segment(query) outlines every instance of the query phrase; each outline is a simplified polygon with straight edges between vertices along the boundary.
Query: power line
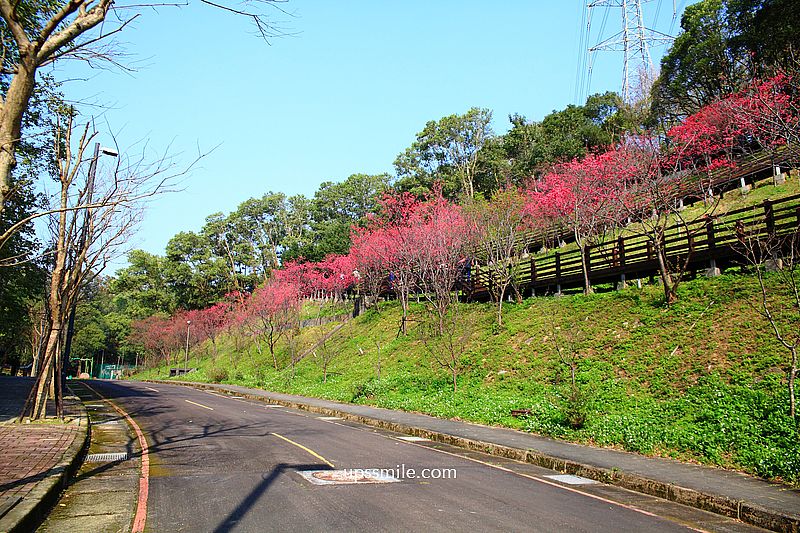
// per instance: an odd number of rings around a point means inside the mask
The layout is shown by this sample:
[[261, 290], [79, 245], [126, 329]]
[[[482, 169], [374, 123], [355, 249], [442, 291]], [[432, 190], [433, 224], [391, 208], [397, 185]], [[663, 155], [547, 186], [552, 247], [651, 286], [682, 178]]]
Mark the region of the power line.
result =
[[[633, 90], [637, 83], [647, 87], [651, 83], [654, 70], [649, 48], [657, 44], [668, 43], [674, 40], [671, 36], [645, 26], [642, 5], [653, 0], [594, 0], [587, 5], [587, 20], [591, 21], [591, 12], [595, 9], [603, 9], [604, 17], [597, 44], [587, 49], [588, 60], [587, 77], [587, 93], [590, 85], [594, 61], [593, 54], [599, 51], [623, 52], [622, 93], [623, 100], [630, 103], [634, 98]], [[603, 40], [606, 21], [610, 12], [616, 9], [620, 10], [622, 22], [621, 31]], [[660, 14], [662, 0], [659, 0], [656, 11], [656, 17]], [[677, 7], [673, 1], [673, 25]], [[591, 34], [590, 21], [587, 33]], [[587, 35], [587, 43], [591, 36]]]

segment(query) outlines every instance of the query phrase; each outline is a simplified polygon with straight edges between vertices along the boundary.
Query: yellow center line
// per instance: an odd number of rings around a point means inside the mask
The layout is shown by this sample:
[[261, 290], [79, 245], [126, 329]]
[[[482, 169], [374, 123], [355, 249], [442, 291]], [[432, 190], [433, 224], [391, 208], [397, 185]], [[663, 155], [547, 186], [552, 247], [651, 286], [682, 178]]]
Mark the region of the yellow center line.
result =
[[213, 408], [206, 406], [202, 404], [191, 401], [192, 400], [185, 399], [186, 402], [212, 411], [214, 410]]
[[326, 463], [326, 464], [332, 468], [335, 468], [334, 464], [326, 459], [322, 456], [310, 449], [288, 438], [283, 436], [276, 433], [270, 433], [273, 435], [289, 443], [302, 449], [310, 454]]

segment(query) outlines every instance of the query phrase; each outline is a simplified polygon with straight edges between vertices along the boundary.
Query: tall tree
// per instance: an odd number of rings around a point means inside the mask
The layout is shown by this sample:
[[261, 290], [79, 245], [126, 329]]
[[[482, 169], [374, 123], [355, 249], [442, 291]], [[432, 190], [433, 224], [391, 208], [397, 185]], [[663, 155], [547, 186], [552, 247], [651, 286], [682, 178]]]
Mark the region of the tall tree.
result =
[[503, 137], [503, 148], [511, 166], [511, 173], [516, 184], [521, 185], [535, 174], [550, 157], [546, 142], [545, 133], [541, 123], [529, 122], [523, 115], [515, 114], [508, 117], [512, 127]]
[[[21, 333], [39, 325], [39, 315], [29, 315], [28, 310], [45, 292], [46, 273], [42, 259], [30, 260], [39, 250], [39, 243], [31, 226], [27, 226], [20, 231], [15, 233], [0, 246], [0, 327], [0, 363], [8, 363], [14, 367], [34, 356], [35, 350], [32, 350]], [[6, 202], [6, 217], [0, 217], [0, 235], [10, 227], [10, 221], [28, 217], [36, 208], [38, 199], [27, 184], [15, 180], [11, 182], [17, 192]]]
[[751, 74], [760, 77], [765, 77], [773, 74], [773, 68], [788, 68], [793, 60], [797, 60], [799, 53], [797, 36], [800, 31], [800, 4], [793, 0], [726, 0], [727, 23], [732, 34], [728, 42], [732, 55], [738, 57], [750, 56]]
[[490, 110], [473, 107], [462, 115], [456, 114], [444, 117], [437, 121], [429, 121], [423, 130], [417, 134], [416, 139], [412, 145], [396, 158], [395, 163], [396, 172], [399, 179], [397, 186], [402, 190], [421, 193], [431, 189], [435, 180], [442, 181], [444, 192], [451, 197], [460, 192], [469, 197], [473, 197], [475, 190], [475, 178], [478, 160], [478, 153], [484, 145], [493, 135], [490, 123], [493, 115]]
[[110, 285], [110, 291], [113, 295], [118, 305], [126, 314], [135, 319], [140, 319], [159, 313], [170, 315], [175, 311], [178, 296], [173, 292], [167, 272], [168, 267], [166, 258], [140, 250], [133, 250], [128, 255], [128, 266], [118, 271]]
[[726, 0], [702, 0], [694, 4], [687, 6], [681, 20], [682, 30], [661, 62], [661, 72], [653, 87], [655, 113], [673, 124], [677, 120], [692, 114], [704, 106], [725, 95], [735, 91], [745, 79], [748, 56], [741, 51], [728, 46], [734, 31], [726, 14]]
[[228, 269], [225, 260], [214, 255], [210, 242], [202, 235], [192, 232], [179, 232], [167, 243], [166, 254], [165, 275], [176, 300], [177, 307], [184, 309], [201, 309], [209, 306], [233, 289], [229, 283]]
[[[88, 157], [86, 151], [94, 136], [86, 124], [78, 141], [73, 138], [73, 120], [71, 115], [66, 125], [56, 131], [55, 145], [59, 171], [57, 177], [59, 188], [52, 211], [52, 267], [46, 302], [48, 313], [48, 327], [42, 352], [40, 369], [36, 384], [22, 413], [38, 419], [44, 416], [46, 400], [53, 386], [59, 417], [63, 412], [61, 384], [62, 351], [68, 342], [68, 328], [69, 316], [79, 297], [81, 289], [98, 277], [110, 260], [118, 256], [139, 219], [142, 199], [156, 194], [170, 181], [163, 160], [149, 166], [146, 162], [125, 160], [124, 164], [120, 162], [110, 175], [96, 173], [96, 159]], [[92, 161], [86, 171], [87, 161]]]
[[622, 100], [615, 92], [590, 95], [583, 106], [571, 105], [560, 111], [555, 111], [545, 117], [541, 123], [546, 161], [552, 163], [564, 162], [584, 156], [589, 152], [605, 148], [611, 145], [622, 132], [617, 130], [619, 121], [617, 118], [622, 106]]
[[360, 223], [367, 214], [374, 212], [383, 193], [389, 188], [390, 176], [386, 174], [373, 175], [363, 174], [353, 174], [340, 183], [325, 182], [320, 185], [311, 204], [314, 235], [315, 233], [314, 246], [306, 257], [315, 260], [321, 260], [328, 254], [346, 255], [350, 247], [350, 234], [352, 226]]
[[525, 249], [525, 243], [521, 234], [526, 227], [527, 212], [525, 208], [525, 196], [515, 187], [511, 186], [497, 191], [492, 197], [491, 202], [479, 201], [467, 206], [468, 217], [473, 226], [478, 252], [486, 262], [486, 270], [489, 280], [488, 288], [497, 305], [497, 324], [502, 325], [503, 300], [510, 288], [519, 302], [521, 298], [517, 284], [520, 259]]

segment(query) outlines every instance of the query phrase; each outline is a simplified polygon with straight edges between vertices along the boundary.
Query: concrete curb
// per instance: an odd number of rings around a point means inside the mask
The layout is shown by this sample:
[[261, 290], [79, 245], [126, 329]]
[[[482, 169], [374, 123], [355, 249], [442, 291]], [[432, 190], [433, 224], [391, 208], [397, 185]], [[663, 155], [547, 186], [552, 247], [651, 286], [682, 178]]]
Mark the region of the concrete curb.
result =
[[68, 396], [64, 398], [65, 405], [77, 410], [77, 415], [72, 423], [79, 426], [78, 433], [57, 464], [53, 467], [54, 473], [41, 481], [17, 504], [0, 519], [0, 533], [12, 533], [34, 531], [57, 501], [73, 474], [80, 466], [89, 442], [90, 428], [88, 413], [77, 396]]
[[[693, 489], [615, 470], [611, 470], [568, 460], [529, 449], [515, 448], [484, 441], [475, 440], [375, 418], [352, 414], [341, 410], [316, 406], [301, 402], [284, 400], [267, 395], [258, 395], [238, 391], [234, 393], [252, 400], [272, 403], [327, 416], [333, 416], [388, 430], [429, 439], [438, 442], [536, 465], [567, 474], [577, 475], [681, 504], [733, 518], [749, 524], [774, 531], [793, 533], [800, 533], [800, 516], [762, 507], [751, 503], [714, 494], [700, 492]], [[233, 392], [221, 386], [203, 383], [156, 380], [146, 380], [155, 383], [189, 386], [194, 388], [221, 391], [227, 393]]]

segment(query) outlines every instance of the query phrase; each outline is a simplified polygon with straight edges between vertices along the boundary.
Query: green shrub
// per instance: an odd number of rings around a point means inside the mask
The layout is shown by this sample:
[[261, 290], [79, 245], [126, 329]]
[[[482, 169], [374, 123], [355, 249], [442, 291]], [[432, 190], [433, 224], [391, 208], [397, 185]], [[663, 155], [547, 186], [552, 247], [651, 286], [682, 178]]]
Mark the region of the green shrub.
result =
[[206, 370], [206, 375], [210, 382], [219, 383], [228, 379], [228, 372], [226, 369], [218, 367], [214, 367]]

